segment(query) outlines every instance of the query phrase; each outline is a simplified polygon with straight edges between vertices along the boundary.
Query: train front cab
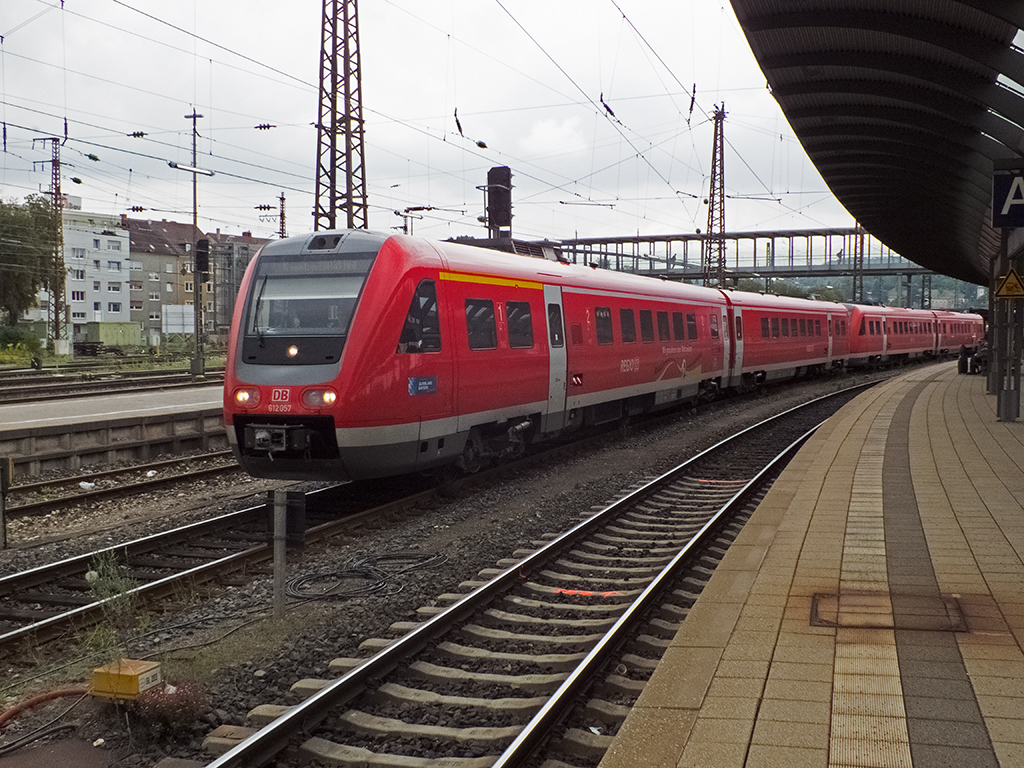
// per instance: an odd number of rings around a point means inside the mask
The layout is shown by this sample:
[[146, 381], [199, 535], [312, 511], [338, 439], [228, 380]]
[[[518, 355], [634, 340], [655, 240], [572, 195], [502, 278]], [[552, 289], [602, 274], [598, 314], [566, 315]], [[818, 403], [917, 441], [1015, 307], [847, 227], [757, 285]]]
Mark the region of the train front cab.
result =
[[[439, 259], [432, 249], [407, 252], [386, 235], [359, 231], [337, 231], [277, 241], [264, 247], [247, 269], [235, 314], [225, 382], [225, 419], [229, 440], [242, 467], [253, 476], [287, 479], [344, 479], [407, 471], [418, 455], [421, 421], [436, 423], [452, 416], [454, 385], [450, 356], [433, 347], [442, 321], [418, 287], [421, 275], [438, 273]], [[425, 327], [418, 328], [419, 354], [396, 355], [397, 348], [410, 349], [409, 340], [399, 341], [411, 313], [410, 296]]]

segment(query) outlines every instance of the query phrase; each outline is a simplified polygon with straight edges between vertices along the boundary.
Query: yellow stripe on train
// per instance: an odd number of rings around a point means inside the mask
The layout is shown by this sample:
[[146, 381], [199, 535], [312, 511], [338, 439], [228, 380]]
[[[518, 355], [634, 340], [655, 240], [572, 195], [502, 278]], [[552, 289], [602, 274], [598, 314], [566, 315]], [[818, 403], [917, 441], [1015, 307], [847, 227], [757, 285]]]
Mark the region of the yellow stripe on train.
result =
[[538, 282], [472, 274], [448, 272], [442, 271], [440, 274], [440, 280], [491, 285], [539, 290], [543, 290], [543, 284]]

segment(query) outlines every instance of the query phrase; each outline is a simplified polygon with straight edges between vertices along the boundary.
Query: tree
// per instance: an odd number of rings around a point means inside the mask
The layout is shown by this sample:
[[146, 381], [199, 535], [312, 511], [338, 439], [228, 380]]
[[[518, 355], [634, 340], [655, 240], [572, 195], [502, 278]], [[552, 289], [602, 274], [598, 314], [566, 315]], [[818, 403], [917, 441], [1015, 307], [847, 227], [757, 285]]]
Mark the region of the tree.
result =
[[32, 194], [27, 197], [24, 204], [0, 201], [0, 310], [5, 316], [7, 325], [15, 325], [23, 313], [35, 305], [37, 291], [49, 284], [53, 263], [56, 231], [52, 206], [49, 200], [42, 195]]

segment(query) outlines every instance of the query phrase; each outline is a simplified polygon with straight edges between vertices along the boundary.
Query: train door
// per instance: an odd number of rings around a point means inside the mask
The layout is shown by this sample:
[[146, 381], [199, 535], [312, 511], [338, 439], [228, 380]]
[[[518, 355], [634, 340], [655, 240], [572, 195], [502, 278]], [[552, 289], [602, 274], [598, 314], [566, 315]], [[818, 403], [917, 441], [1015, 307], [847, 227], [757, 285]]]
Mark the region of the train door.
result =
[[834, 353], [834, 334], [836, 330], [834, 322], [833, 315], [829, 314], [827, 316], [827, 332], [828, 334], [826, 360], [826, 367], [830, 368], [832, 364]]
[[725, 345], [723, 360], [723, 387], [730, 387], [737, 386], [741, 383], [742, 373], [744, 344], [743, 339], [744, 332], [742, 314], [742, 307], [730, 303], [722, 306], [723, 318], [727, 332], [725, 336]]
[[543, 416], [541, 429], [543, 433], [561, 430], [566, 424], [567, 368], [567, 354], [565, 336], [565, 325], [561, 287], [545, 284], [543, 288], [548, 342], [549, 362], [549, 389], [547, 409]]

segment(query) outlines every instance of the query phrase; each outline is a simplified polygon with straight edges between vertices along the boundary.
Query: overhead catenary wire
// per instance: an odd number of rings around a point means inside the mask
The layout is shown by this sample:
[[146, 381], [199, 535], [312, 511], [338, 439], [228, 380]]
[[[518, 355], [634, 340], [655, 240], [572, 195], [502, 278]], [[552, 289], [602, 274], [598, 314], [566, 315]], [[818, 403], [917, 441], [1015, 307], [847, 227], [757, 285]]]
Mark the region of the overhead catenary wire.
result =
[[[86, 19], [91, 23], [101, 24], [108, 29], [115, 29], [142, 40], [154, 41], [175, 50], [179, 50], [187, 54], [198, 45], [204, 46], [211, 45], [216, 49], [212, 58], [200, 49], [197, 55], [193, 56], [196, 61], [200, 57], [218, 70], [218, 80], [223, 67], [231, 67], [242, 72], [261, 73], [273, 83], [285, 83], [289, 87], [313, 92], [316, 86], [306, 78], [296, 76], [270, 58], [264, 61], [237, 48], [222, 44], [212, 35], [198, 35], [184, 26], [167, 21], [159, 16], [140, 9], [141, 4], [134, 4], [129, 0], [120, 0], [115, 4], [129, 14], [134, 14], [160, 24], [163, 30], [155, 34], [139, 34], [142, 30], [132, 29], [133, 24], [138, 27], [137, 23], [112, 23], [95, 12], [90, 16], [74, 9], [70, 4], [66, 12], [70, 24], [74, 18]], [[516, 172], [522, 179], [529, 178], [541, 187], [539, 191], [531, 184], [530, 196], [517, 200], [517, 204], [530, 203], [553, 206], [559, 205], [559, 200], [549, 199], [545, 204], [542, 199], [552, 191], [562, 190], [560, 197], [571, 194], [575, 199], [584, 199], [591, 196], [591, 190], [584, 189], [573, 172], [566, 173], [556, 171], [554, 163], [546, 163], [528, 155], [524, 158], [514, 158], [508, 147], [498, 146], [487, 137], [494, 151], [467, 155], [463, 155], [462, 174], [458, 173], [458, 164], [454, 165], [455, 172], [446, 174], [453, 180], [463, 179], [464, 199], [454, 199], [454, 205], [465, 206], [479, 201], [473, 200], [473, 187], [465, 187], [465, 174], [477, 172], [470, 158], [477, 157], [482, 161], [494, 162], [495, 151], [501, 156], [501, 161], [516, 167]], [[674, 175], [664, 171], [664, 158], [673, 158], [670, 145], [661, 142], [655, 137], [651, 144], [663, 144], [659, 150], [660, 156], [652, 154], [652, 148], [645, 145], [647, 140], [641, 134], [651, 134], [646, 128], [641, 132], [632, 132], [628, 125], [625, 127], [627, 139], [635, 152], [629, 157], [623, 157], [618, 162], [623, 166], [622, 177], [633, 173], [633, 168], [626, 170], [625, 163], [645, 164], [653, 186], [657, 186], [659, 174], [655, 172], [656, 168], [661, 170], [660, 180], [663, 185], [665, 179]], [[274, 163], [257, 161], [246, 167], [254, 171], [235, 173], [219, 178], [215, 183], [232, 180], [237, 183], [234, 189], [243, 190], [245, 184], [250, 183], [280, 187], [279, 180], [283, 174], [294, 179], [302, 177], [302, 164], [290, 159], [287, 167], [274, 167]], [[567, 89], [558, 85], [561, 78], [537, 78], [516, 65], [517, 57], [498, 57], [495, 51], [484, 51], [481, 45], [473, 45], [473, 41], [459, 38], [454, 27], [443, 30], [433, 24], [432, 29], [445, 33], [452, 47], [459, 45], [461, 50], [474, 50], [509, 68], [520, 76], [542, 85], [552, 93], [564, 94]], [[165, 178], [151, 174], [148, 182], [145, 164], [121, 163], [134, 166], [124, 173], [131, 173], [135, 182], [134, 176], [141, 175], [141, 183], [132, 183], [130, 197], [141, 202], [155, 201], [165, 193], [155, 191], [159, 183], [167, 182]], [[241, 155], [241, 144], [237, 145], [240, 152], [231, 152], [228, 148], [236, 146], [236, 142], [227, 141], [228, 136], [224, 131], [223, 123], [218, 119], [216, 131], [206, 130], [210, 135], [205, 143], [220, 164], [222, 157], [228, 162], [245, 162]], [[655, 58], [664, 63], [666, 59], [653, 50], [653, 40], [642, 32], [643, 25], [632, 20], [626, 14], [630, 9], [620, 0], [613, 5], [643, 43], [653, 54], [650, 58]], [[218, 193], [212, 203], [205, 206], [204, 219], [221, 222], [233, 216], [221, 202], [224, 197]], [[679, 92], [673, 94], [674, 88], [666, 88], [666, 94], [676, 102], [678, 108], [685, 112], [685, 105], [680, 101], [684, 98], [688, 101], [694, 98], [695, 92], [689, 85], [683, 86], [680, 77], [673, 72], [671, 76], [673, 81], [680, 84]], [[616, 215], [637, 217], [638, 221], [653, 213], [652, 221], [660, 218], [657, 210], [644, 211], [636, 205], [624, 204], [616, 206]], [[426, 124], [426, 118], [411, 120], [405, 120], [397, 123], [407, 128], [416, 122], [422, 133], [432, 141], [445, 142], [445, 133], [432, 130]], [[418, 178], [425, 181], [439, 171], [447, 172], [444, 164], [436, 162], [424, 162], [415, 155], [405, 157], [413, 164], [419, 162], [424, 171]], [[469, 128], [468, 118], [481, 112], [472, 108], [473, 104], [466, 104], [465, 88], [458, 93], [460, 119], [465, 130]], [[116, 190], [124, 195], [124, 182], [115, 171], [108, 176], [108, 187], [92, 187], [106, 197], [108, 191]], [[390, 211], [396, 207], [401, 207], [401, 199], [395, 200], [395, 196], [401, 193], [383, 192], [388, 199], [387, 205], [373, 204], [374, 210]], [[566, 99], [567, 104], [589, 106], [597, 115], [599, 110], [604, 111], [600, 103], [596, 103], [592, 98], [582, 99]], [[614, 100], [609, 97], [605, 88], [605, 102], [620, 119], [624, 116], [619, 104], [626, 99], [618, 95]], [[123, 152], [116, 139], [106, 140], [102, 137], [89, 137], [84, 139], [95, 141], [99, 146], [111, 146], [115, 152]], [[386, 109], [376, 112], [368, 111], [375, 119], [388, 124], [396, 124]], [[69, 140], [74, 141], [76, 136], [82, 133], [75, 126], [80, 109], [67, 117], [72, 122]], [[312, 195], [311, 190], [303, 189], [304, 183], [286, 185], [288, 190], [303, 195]], [[390, 177], [372, 187], [374, 197], [381, 195], [381, 190], [390, 188]], [[391, 0], [386, 0], [390, 5], [413, 18], [421, 18], [416, 13]], [[425, 202], [421, 192], [415, 192], [404, 197], [408, 204]], [[175, 100], [171, 90], [162, 90], [152, 95], [158, 98]], [[593, 189], [593, 197], [611, 197], [606, 184], [602, 184], [606, 189]], [[263, 122], [269, 118], [278, 125], [286, 122], [269, 116], [253, 116], [255, 122]], [[242, 202], [244, 191], [236, 197], [238, 211], [246, 207]], [[84, 72], [79, 68], [74, 77], [95, 75], [86, 68]], [[443, 113], [448, 116], [448, 126], [454, 130], [451, 121], [451, 103]], [[669, 188], [688, 190], [689, 185], [677, 182]], [[193, 45], [183, 45], [177, 35], [181, 35], [192, 41]], [[129, 82], [111, 82], [120, 88], [132, 87]], [[600, 216], [584, 216], [591, 222], [606, 220]], [[473, 145], [460, 148], [464, 151], [475, 152], [477, 148]], [[166, 131], [180, 137], [185, 135], [183, 130]], [[694, 153], [691, 162], [698, 166], [699, 153]], [[622, 195], [626, 199], [639, 199], [637, 194]], [[647, 198], [648, 202], [663, 198], [663, 194]], [[453, 220], [456, 221], [470, 221], [475, 218], [470, 216]], [[497, 114], [497, 110], [483, 110], [483, 114]], [[665, 226], [673, 226], [672, 217], [668, 217]], [[387, 151], [387, 147], [375, 147], [373, 151]], [[531, 215], [532, 229], [538, 228], [533, 221], [537, 216]], [[226, 113], [242, 115], [245, 109]], [[50, 2], [48, 8], [57, 8], [56, 2]], [[274, 155], [269, 153], [260, 160], [268, 159]], [[457, 64], [466, 65], [460, 57]], [[542, 235], [550, 235], [551, 231], [543, 231]], [[154, 128], [153, 133], [160, 132], [161, 128]], [[163, 208], [182, 207], [162, 205]], [[694, 193], [686, 191], [688, 198]], [[438, 217], [437, 221], [443, 221], [445, 217]], [[102, 120], [92, 120], [100, 123], [108, 121]], [[105, 162], [110, 162], [110, 158], [104, 157]], [[453, 5], [453, 20], [456, 9]], [[293, 127], [299, 127], [303, 124], [294, 124]], [[97, 175], [101, 172], [97, 170], [93, 172]], [[520, 228], [519, 233], [527, 231]], [[644, 185], [641, 177], [639, 184]], [[474, 119], [474, 128], [478, 122]], [[609, 164], [614, 170], [615, 164]], [[667, 66], [666, 71], [672, 72]]]

